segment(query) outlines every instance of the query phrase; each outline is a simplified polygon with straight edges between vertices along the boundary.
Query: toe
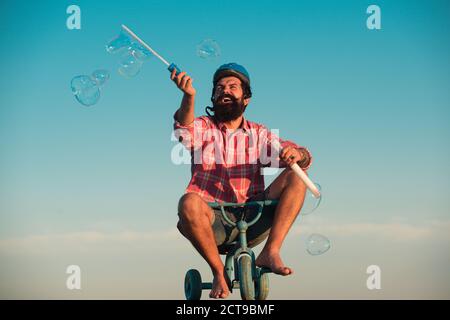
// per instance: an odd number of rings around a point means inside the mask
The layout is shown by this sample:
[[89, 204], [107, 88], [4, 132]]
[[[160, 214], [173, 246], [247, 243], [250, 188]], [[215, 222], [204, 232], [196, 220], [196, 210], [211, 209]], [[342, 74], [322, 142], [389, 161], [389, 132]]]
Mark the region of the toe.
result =
[[283, 270], [283, 274], [286, 275], [291, 275], [293, 273], [292, 269], [288, 268], [289, 267], [284, 267]]

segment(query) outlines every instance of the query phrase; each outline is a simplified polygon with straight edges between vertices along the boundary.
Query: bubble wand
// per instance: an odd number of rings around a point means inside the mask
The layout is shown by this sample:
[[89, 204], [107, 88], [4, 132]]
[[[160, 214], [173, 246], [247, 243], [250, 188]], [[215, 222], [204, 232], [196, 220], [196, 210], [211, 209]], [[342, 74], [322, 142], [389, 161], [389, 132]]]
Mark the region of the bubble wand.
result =
[[181, 71], [177, 65], [173, 63], [169, 63], [146, 43], [141, 39], [130, 29], [126, 26], [122, 24], [122, 29], [128, 33], [131, 37], [137, 41], [143, 46], [147, 49], [167, 66], [168, 66], [168, 70], [171, 72], [176, 69], [176, 75], [178, 75]]

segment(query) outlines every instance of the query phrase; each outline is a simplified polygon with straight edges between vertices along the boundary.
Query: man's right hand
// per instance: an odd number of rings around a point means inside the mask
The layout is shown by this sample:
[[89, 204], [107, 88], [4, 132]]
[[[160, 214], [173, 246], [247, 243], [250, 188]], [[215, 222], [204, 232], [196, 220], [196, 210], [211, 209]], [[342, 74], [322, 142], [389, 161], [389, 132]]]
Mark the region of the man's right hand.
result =
[[192, 82], [193, 82], [192, 78], [187, 75], [186, 72], [180, 72], [177, 76], [176, 74], [176, 70], [174, 69], [171, 74], [171, 80], [174, 81], [178, 88], [185, 93], [185, 95], [191, 96], [191, 97], [195, 96], [196, 92], [195, 88], [192, 86]]

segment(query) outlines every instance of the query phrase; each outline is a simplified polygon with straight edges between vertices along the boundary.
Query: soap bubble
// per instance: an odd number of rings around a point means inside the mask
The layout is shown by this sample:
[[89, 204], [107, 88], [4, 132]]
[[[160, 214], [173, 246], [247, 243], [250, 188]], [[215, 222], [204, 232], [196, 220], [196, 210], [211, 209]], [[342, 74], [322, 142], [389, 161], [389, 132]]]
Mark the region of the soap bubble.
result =
[[123, 56], [120, 62], [121, 65], [118, 70], [121, 75], [127, 78], [131, 78], [137, 75], [140, 71], [142, 66], [142, 62], [141, 62], [128, 52], [128, 53]]
[[331, 245], [329, 239], [322, 235], [318, 234], [312, 234], [307, 238], [306, 245], [306, 249], [309, 254], [314, 255], [319, 255], [324, 253], [330, 249]]
[[97, 70], [92, 73], [92, 76], [82, 75], [74, 77], [71, 81], [71, 90], [78, 102], [86, 106], [91, 106], [95, 104], [99, 101], [100, 97], [100, 89], [103, 84], [109, 79], [109, 72], [106, 70]]
[[98, 87], [97, 82], [90, 77], [85, 75], [80, 75], [82, 76], [77, 76], [72, 79], [71, 84], [72, 93], [74, 94], [77, 101], [86, 106], [91, 106], [98, 102], [100, 96], [100, 92]]
[[129, 53], [139, 61], [142, 62], [148, 61], [152, 54], [149, 50], [145, 48], [141, 45], [137, 43], [132, 43], [128, 48]]
[[130, 46], [132, 41], [131, 41], [130, 37], [126, 33], [122, 31], [119, 35], [110, 41], [106, 46], [106, 51], [113, 54], [118, 52]]
[[96, 81], [99, 86], [101, 86], [110, 78], [110, 74], [109, 71], [105, 70], [97, 70], [92, 73], [92, 78]]
[[106, 46], [107, 52], [114, 54], [118, 52], [123, 53], [120, 58], [119, 62], [120, 66], [118, 69], [119, 74], [127, 78], [132, 78], [136, 76], [140, 71], [144, 62], [150, 59], [152, 53], [142, 45], [134, 39], [130, 37], [127, 33], [122, 30], [118, 36], [109, 42]]
[[220, 56], [220, 48], [218, 44], [215, 40], [211, 39], [206, 39], [197, 45], [197, 55], [202, 58], [207, 59], [215, 58], [219, 56]]
[[[307, 189], [305, 196], [305, 197], [301, 211], [301, 215], [307, 215], [311, 213], [316, 210], [319, 206], [321, 202], [322, 198], [322, 194], [317, 198], [313, 195], [309, 189]], [[314, 183], [318, 190], [321, 191], [321, 187], [318, 183]]]

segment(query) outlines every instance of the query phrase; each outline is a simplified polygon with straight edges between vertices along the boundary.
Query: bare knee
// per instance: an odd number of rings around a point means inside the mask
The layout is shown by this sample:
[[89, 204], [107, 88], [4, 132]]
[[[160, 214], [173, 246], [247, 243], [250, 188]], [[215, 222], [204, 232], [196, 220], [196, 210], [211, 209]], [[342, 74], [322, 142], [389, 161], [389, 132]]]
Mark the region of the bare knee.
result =
[[187, 222], [191, 222], [196, 220], [203, 215], [205, 215], [205, 206], [208, 206], [203, 199], [198, 195], [194, 193], [187, 193], [180, 198], [178, 208], [178, 214], [181, 221], [177, 224], [178, 229], [182, 228], [181, 224]]
[[306, 190], [306, 186], [293, 170], [286, 168], [272, 183], [269, 187], [269, 191], [268, 198], [271, 199], [280, 199], [281, 195], [285, 192], [289, 192], [293, 191], [299, 194], [304, 194]]
[[304, 183], [297, 175], [293, 170], [290, 170], [286, 169], [286, 179], [285, 188], [294, 189], [298, 192], [303, 194], [306, 190], [306, 186]]

